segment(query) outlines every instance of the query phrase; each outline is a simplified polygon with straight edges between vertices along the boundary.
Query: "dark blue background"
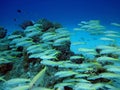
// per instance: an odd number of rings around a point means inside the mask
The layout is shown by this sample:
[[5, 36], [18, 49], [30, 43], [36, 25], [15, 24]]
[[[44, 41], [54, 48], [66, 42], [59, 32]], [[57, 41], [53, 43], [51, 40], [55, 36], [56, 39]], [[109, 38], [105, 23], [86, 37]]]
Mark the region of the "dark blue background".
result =
[[[114, 22], [120, 23], [120, 0], [0, 0], [0, 25], [4, 26], [5, 27], [10, 31], [14, 30], [19, 28], [18, 25], [25, 20], [31, 20], [35, 21], [41, 18], [46, 18], [54, 22], [59, 22], [68, 28], [76, 26], [81, 20], [88, 20], [95, 19], [99, 20], [105, 25], [109, 25], [109, 23]], [[16, 12], [19, 8], [22, 12], [20, 13]], [[16, 21], [13, 20], [16, 19]]]

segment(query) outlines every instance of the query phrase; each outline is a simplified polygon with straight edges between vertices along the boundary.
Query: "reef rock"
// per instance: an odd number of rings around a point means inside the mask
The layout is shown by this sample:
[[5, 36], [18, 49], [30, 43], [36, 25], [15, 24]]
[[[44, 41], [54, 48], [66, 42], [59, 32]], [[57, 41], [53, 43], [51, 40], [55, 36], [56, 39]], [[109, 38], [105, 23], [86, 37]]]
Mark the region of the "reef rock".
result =
[[6, 36], [7, 30], [2, 27], [0, 27], [0, 38], [4, 38]]

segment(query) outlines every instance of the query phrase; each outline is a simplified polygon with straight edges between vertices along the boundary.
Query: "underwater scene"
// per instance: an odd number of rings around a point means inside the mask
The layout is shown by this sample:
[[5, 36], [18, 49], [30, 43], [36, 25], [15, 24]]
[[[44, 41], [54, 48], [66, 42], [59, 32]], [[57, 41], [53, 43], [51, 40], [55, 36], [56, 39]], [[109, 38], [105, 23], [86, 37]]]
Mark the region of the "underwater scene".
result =
[[0, 90], [120, 90], [120, 9], [120, 0], [0, 0], [0, 36]]

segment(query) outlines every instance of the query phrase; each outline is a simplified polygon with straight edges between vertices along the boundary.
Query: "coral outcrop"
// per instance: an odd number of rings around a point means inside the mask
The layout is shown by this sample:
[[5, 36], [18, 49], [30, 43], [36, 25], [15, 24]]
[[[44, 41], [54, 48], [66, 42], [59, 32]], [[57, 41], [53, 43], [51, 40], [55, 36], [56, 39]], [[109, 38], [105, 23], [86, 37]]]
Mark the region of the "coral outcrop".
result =
[[[5, 44], [5, 47], [1, 49], [0, 56], [1, 56], [0, 61], [0, 78], [1, 82], [0, 85], [1, 85], [0, 89], [3, 90], [58, 90], [119, 90], [119, 84], [120, 74], [119, 76], [120, 70], [120, 66], [118, 66], [114, 65], [120, 63], [119, 58], [119, 53], [120, 49], [116, 46], [104, 45], [99, 46], [95, 49], [81, 48], [78, 49], [80, 53], [81, 54], [74, 54], [70, 49], [71, 42], [70, 39], [70, 32], [65, 28], [63, 28], [57, 24], [57, 25], [45, 19], [43, 19], [30, 26], [26, 26], [23, 32], [19, 32], [17, 31], [3, 39], [0, 43], [4, 40], [4, 43], [0, 44], [2, 48]], [[80, 29], [88, 30], [93, 32], [94, 30], [92, 29], [97, 29], [98, 33], [92, 33], [92, 35], [103, 34], [103, 30], [101, 34], [101, 29], [103, 29], [103, 26], [99, 25], [99, 21], [90, 21], [88, 22], [82, 22], [82, 27], [81, 25]], [[91, 53], [95, 57], [90, 58], [86, 55], [91, 55]]]
[[0, 38], [4, 38], [5, 37], [7, 33], [7, 29], [6, 29], [2, 27], [0, 27]]

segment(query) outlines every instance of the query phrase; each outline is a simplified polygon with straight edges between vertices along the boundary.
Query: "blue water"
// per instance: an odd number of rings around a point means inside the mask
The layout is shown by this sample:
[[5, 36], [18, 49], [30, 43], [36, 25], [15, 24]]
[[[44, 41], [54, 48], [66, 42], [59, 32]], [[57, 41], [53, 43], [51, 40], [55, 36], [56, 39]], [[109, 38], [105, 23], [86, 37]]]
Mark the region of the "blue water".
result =
[[[28, 20], [37, 21], [38, 19], [45, 18], [53, 22], [58, 22], [62, 24], [63, 26], [68, 28], [68, 30], [73, 31], [74, 34], [73, 28], [78, 27], [77, 25], [80, 21], [99, 20], [100, 20], [102, 25], [111, 30], [120, 30], [120, 28], [116, 27], [111, 27], [110, 24], [111, 22], [115, 22], [120, 23], [120, 4], [119, 6], [120, 0], [1, 0], [0, 5], [0, 25], [5, 27], [8, 31], [8, 34], [16, 30], [21, 30], [20, 26], [19, 26], [23, 21]], [[84, 46], [93, 48], [93, 47], [97, 46], [95, 42], [99, 42], [97, 44], [101, 44], [101, 42], [96, 40], [92, 38], [88, 35], [85, 37], [86, 35], [80, 32], [78, 33], [77, 31], [77, 34], [73, 35], [71, 39], [72, 42], [76, 41], [80, 41], [80, 38], [84, 38], [86, 39], [84, 41], [88, 43], [86, 45], [74, 46], [71, 49], [75, 51], [80, 47]], [[21, 10], [21, 13], [17, 12], [17, 10]]]
[[[0, 0], [0, 25], [3, 26], [8, 29], [8, 32], [11, 32], [15, 30], [16, 29], [20, 29], [19, 26], [19, 24], [25, 20], [31, 20], [35, 21], [41, 18], [46, 18], [51, 21], [60, 23], [64, 26], [70, 29], [77, 26], [77, 22], [78, 23], [83, 20], [91, 20], [96, 19], [101, 21], [101, 23], [107, 26], [112, 22], [116, 22], [120, 23], [120, 4], [119, 6], [120, 0]], [[21, 11], [21, 13], [16, 12], [19, 8]], [[16, 21], [13, 20], [16, 19]]]

